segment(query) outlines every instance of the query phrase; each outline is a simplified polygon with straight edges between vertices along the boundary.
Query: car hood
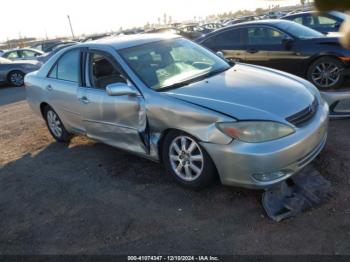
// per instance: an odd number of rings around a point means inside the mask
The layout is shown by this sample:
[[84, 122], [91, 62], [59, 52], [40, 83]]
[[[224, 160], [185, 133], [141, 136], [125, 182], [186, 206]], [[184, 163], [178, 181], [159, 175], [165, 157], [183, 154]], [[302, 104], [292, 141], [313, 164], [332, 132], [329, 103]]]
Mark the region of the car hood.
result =
[[165, 92], [166, 94], [181, 100], [195, 104], [203, 107], [208, 108], [241, 120], [247, 119], [282, 121], [286, 118], [304, 109], [314, 101], [314, 96], [298, 78], [288, 74], [278, 71], [256, 66], [241, 64], [236, 64], [234, 67], [222, 73], [199, 82], [176, 89]]

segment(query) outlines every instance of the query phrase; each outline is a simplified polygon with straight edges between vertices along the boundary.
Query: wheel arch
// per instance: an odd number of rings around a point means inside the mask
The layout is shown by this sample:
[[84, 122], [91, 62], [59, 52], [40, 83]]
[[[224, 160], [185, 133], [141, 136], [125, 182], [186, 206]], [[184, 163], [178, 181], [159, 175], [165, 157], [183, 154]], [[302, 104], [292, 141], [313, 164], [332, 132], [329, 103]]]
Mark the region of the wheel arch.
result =
[[47, 106], [51, 106], [49, 104], [45, 102], [41, 102], [40, 107], [40, 111], [43, 118], [45, 118], [44, 111], [45, 113], [45, 109]]
[[309, 59], [306, 66], [305, 67], [304, 76], [307, 77], [308, 71], [313, 63], [318, 60], [322, 58], [327, 58], [327, 57], [335, 59], [342, 63], [345, 67], [345, 63], [340, 59], [339, 60], [340, 55], [335, 53], [321, 53], [313, 56]]

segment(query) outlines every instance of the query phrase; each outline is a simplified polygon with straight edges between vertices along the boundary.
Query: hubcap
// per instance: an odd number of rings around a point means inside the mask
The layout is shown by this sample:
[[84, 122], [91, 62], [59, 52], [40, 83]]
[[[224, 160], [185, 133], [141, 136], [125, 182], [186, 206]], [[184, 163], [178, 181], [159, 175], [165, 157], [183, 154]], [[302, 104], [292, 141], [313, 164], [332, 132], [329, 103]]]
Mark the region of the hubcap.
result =
[[23, 85], [24, 81], [23, 75], [19, 73], [13, 73], [10, 78], [12, 84], [17, 85], [15, 86], [19, 86]]
[[312, 73], [312, 78], [313, 82], [319, 86], [319, 87], [324, 88], [330, 87], [337, 83], [339, 80], [341, 76], [342, 71], [336, 64], [329, 62], [325, 63], [321, 63], [317, 65], [314, 69]]
[[187, 136], [180, 136], [175, 138], [171, 144], [169, 150], [169, 157], [172, 168], [176, 175], [182, 179], [186, 181], [193, 181], [198, 178], [201, 174], [204, 166], [204, 161], [203, 154], [199, 146], [196, 141], [191, 138]]
[[51, 110], [47, 112], [47, 119], [49, 127], [53, 134], [58, 138], [62, 136], [62, 126], [60, 121], [56, 113]]

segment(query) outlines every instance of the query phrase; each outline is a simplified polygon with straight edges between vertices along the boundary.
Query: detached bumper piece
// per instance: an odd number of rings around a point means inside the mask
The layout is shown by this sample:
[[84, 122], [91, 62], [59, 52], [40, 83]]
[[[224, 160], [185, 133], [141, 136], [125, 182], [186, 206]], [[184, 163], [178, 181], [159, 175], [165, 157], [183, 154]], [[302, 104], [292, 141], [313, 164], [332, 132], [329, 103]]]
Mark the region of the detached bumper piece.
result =
[[294, 217], [300, 213], [315, 206], [321, 205], [330, 199], [333, 194], [331, 190], [331, 183], [322, 176], [312, 167], [308, 166], [299, 173], [295, 175], [290, 179], [279, 184], [269, 189], [263, 193], [262, 202], [264, 208], [268, 216], [273, 220], [279, 222], [290, 217]]

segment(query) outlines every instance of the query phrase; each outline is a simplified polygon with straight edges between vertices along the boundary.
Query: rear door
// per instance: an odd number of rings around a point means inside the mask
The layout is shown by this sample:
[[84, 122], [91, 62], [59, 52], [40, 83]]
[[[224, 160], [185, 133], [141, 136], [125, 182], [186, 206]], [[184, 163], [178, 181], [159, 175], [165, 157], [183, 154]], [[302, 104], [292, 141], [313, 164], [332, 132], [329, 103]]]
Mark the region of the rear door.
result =
[[142, 96], [131, 96], [127, 95], [119, 96], [109, 96], [106, 91], [106, 87], [111, 84], [122, 83], [126, 84], [136, 89], [122, 72], [121, 68], [112, 55], [105, 51], [97, 50], [90, 50], [88, 53], [86, 67], [86, 86], [80, 90], [78, 97], [80, 101], [80, 109], [87, 135], [92, 138], [104, 142], [108, 144], [134, 152], [143, 154], [147, 152], [147, 141], [145, 133], [146, 123], [146, 117], [143, 105], [144, 101]]
[[237, 28], [232, 28], [234, 29], [229, 29], [222, 32], [216, 34], [207, 39], [202, 44], [215, 52], [221, 51], [224, 54], [225, 58], [236, 61], [243, 61], [245, 58], [244, 54], [245, 52], [245, 47], [242, 40], [241, 29]]
[[84, 133], [84, 128], [81, 117], [79, 103], [77, 95], [82, 83], [81, 69], [82, 61], [82, 50], [79, 48], [68, 51], [61, 56], [53, 66], [48, 74], [45, 86], [48, 96], [49, 103], [58, 114], [66, 126], [66, 128], [72, 129], [75, 132]]

